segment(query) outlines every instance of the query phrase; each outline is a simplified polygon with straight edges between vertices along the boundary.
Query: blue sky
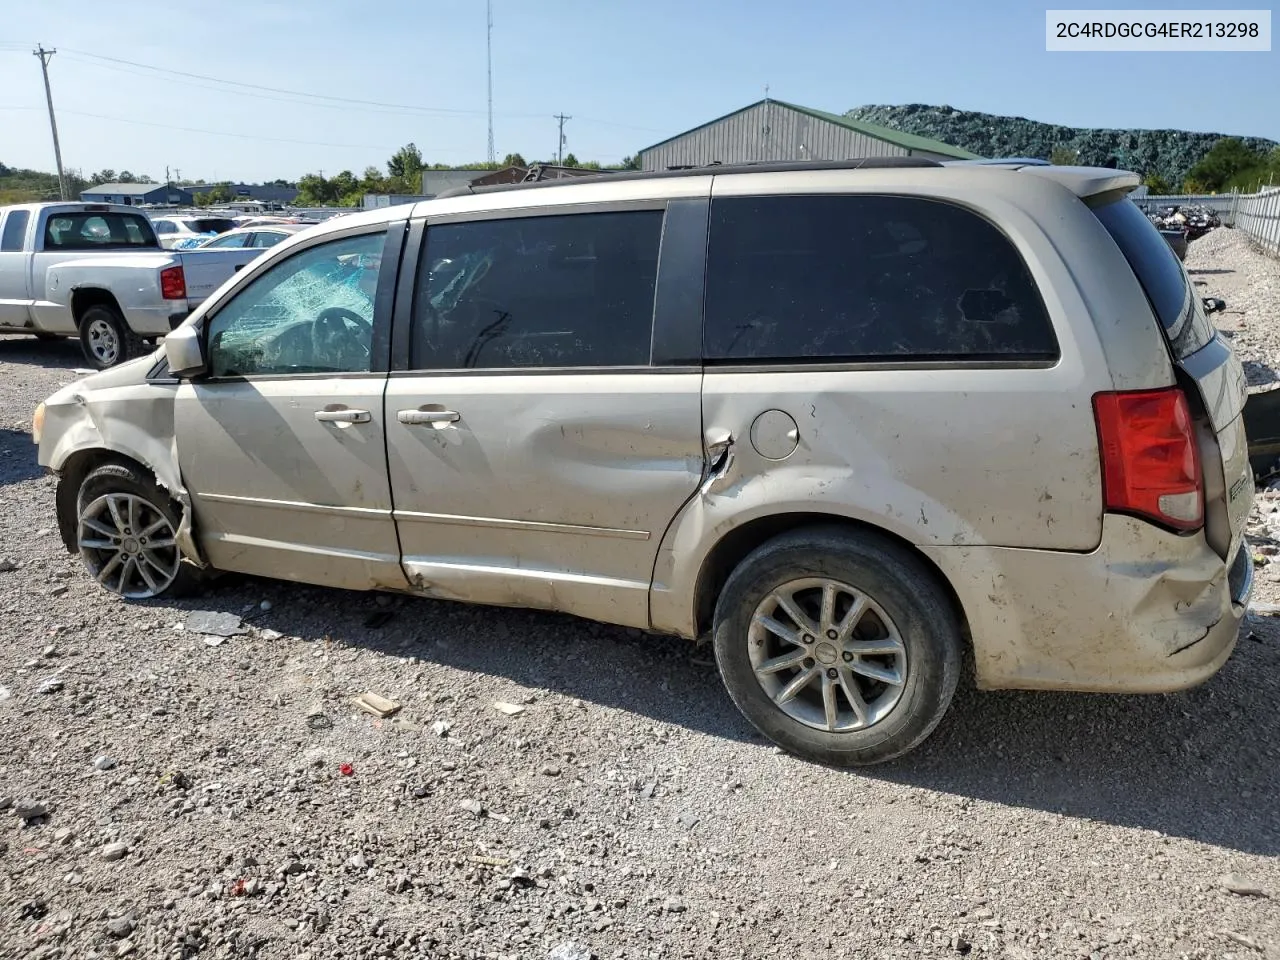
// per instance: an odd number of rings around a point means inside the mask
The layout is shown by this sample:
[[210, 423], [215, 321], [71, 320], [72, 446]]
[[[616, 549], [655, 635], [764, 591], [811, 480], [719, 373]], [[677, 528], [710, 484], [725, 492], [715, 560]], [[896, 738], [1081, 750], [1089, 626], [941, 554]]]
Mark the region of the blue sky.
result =
[[[521, 152], [530, 160], [551, 156], [556, 148], [556, 113], [567, 113], [567, 148], [581, 158], [608, 162], [761, 98], [767, 83], [773, 97], [837, 112], [868, 103], [934, 103], [1072, 125], [1181, 128], [1280, 138], [1280, 54], [1048, 53], [1044, 51], [1044, 5], [998, 1], [983, 4], [825, 0], [650, 0], [622, 3], [611, 0], [493, 0], [496, 153]], [[458, 163], [485, 158], [485, 0], [388, 0], [367, 4], [321, 0], [221, 0], [215, 3], [76, 0], [7, 4], [0, 42], [0, 163], [52, 170], [53, 159], [38, 62], [29, 52], [36, 41], [59, 50], [50, 67], [65, 164], [89, 172], [106, 167], [163, 177], [166, 164], [186, 177], [252, 181], [381, 165], [400, 144], [415, 141], [429, 161]], [[382, 108], [311, 100], [159, 72], [147, 67], [392, 106]], [[146, 67], [103, 61], [108, 56]]]

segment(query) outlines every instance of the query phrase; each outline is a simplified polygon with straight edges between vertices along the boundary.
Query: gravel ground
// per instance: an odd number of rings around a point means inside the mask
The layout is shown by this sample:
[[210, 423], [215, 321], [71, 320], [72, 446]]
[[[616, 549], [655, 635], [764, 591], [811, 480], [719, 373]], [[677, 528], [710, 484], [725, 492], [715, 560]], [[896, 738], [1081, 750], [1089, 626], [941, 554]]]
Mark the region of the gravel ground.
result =
[[[0, 550], [17, 566], [0, 577], [0, 897], [0, 957], [364, 958], [369, 957], [605, 958], [756, 957], [1244, 958], [1280, 955], [1280, 775], [1280, 621], [1260, 617], [1223, 672], [1200, 688], [1170, 696], [1129, 697], [961, 691], [948, 718], [923, 748], [896, 764], [855, 773], [820, 768], [780, 754], [752, 733], [725, 696], [706, 654], [680, 642], [561, 617], [227, 578], [204, 597], [177, 604], [126, 604], [91, 586], [53, 532], [53, 485], [38, 471], [26, 429], [30, 409], [80, 364], [75, 346], [0, 338]], [[1227, 298], [1237, 342], [1265, 365], [1280, 364], [1280, 265], [1262, 260], [1225, 229], [1194, 244], [1188, 262], [1207, 293]], [[198, 608], [245, 615], [249, 630], [215, 645], [178, 626]], [[390, 720], [356, 711], [351, 698], [370, 690], [404, 705]], [[1262, 570], [1260, 600], [1280, 600], [1280, 586]]]

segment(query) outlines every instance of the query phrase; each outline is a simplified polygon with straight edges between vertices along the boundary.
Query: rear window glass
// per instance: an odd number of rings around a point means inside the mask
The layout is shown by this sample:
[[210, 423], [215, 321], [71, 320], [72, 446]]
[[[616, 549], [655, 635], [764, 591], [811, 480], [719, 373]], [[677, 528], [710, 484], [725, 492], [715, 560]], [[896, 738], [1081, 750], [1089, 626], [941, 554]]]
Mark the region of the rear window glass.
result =
[[1182, 264], [1156, 228], [1131, 200], [1122, 198], [1093, 209], [1095, 214], [1119, 247], [1144, 290], [1178, 359], [1191, 355], [1209, 342], [1215, 333], [1192, 289]]
[[0, 237], [0, 250], [10, 252], [23, 250], [25, 233], [29, 218], [29, 212], [24, 210], [11, 211], [4, 223], [2, 237]]
[[193, 233], [221, 233], [233, 229], [236, 225], [233, 220], [220, 218], [199, 218], [185, 221], [186, 225]]
[[704, 352], [707, 361], [738, 362], [897, 360], [1052, 360], [1059, 354], [1051, 323], [1030, 271], [1010, 241], [986, 220], [956, 205], [918, 198], [868, 195], [838, 196], [725, 197], [712, 203]]
[[149, 220], [141, 215], [118, 213], [81, 213], [55, 213], [46, 220], [44, 249], [74, 249], [95, 250], [158, 246]]

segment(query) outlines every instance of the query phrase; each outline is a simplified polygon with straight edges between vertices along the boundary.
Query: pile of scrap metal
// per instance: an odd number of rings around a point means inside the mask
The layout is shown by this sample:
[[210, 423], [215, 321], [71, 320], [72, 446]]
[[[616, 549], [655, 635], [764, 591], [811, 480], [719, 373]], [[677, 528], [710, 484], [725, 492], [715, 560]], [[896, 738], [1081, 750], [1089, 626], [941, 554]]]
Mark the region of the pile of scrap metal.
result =
[[1218, 212], [1210, 206], [1196, 204], [1190, 205], [1162, 207], [1156, 213], [1148, 213], [1148, 217], [1157, 228], [1180, 259], [1184, 259], [1188, 244], [1221, 224]]

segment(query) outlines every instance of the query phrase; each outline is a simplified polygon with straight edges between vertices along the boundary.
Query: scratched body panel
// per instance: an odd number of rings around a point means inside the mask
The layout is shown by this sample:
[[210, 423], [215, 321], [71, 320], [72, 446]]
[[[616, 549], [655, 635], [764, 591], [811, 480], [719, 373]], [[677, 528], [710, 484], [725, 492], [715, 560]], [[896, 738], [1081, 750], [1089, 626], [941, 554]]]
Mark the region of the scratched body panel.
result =
[[[191, 492], [199, 541], [211, 565], [221, 569], [356, 589], [405, 587], [391, 510], [381, 406], [385, 375], [339, 378], [289, 378], [217, 383], [185, 382], [177, 389], [173, 416], [180, 471]], [[344, 408], [369, 412], [369, 421], [361, 423], [319, 422], [316, 411]]]
[[1180, 536], [1133, 518], [1108, 514], [1098, 549], [1078, 554], [993, 547], [936, 547], [923, 550], [953, 585], [965, 609], [972, 633], [977, 683], [982, 688], [1061, 689], [1101, 692], [1162, 692], [1194, 685], [1214, 674], [1234, 648], [1245, 605], [1232, 602], [1227, 567], [1202, 536]]
[[[672, 517], [694, 492], [702, 476], [703, 452], [700, 424], [700, 372], [583, 372], [568, 374], [414, 375], [391, 378], [386, 396], [389, 466], [406, 572], [417, 591], [431, 596], [557, 609], [610, 622], [648, 627], [648, 593], [656, 550]], [[398, 421], [400, 411], [457, 413], [458, 420], [407, 424]]]

